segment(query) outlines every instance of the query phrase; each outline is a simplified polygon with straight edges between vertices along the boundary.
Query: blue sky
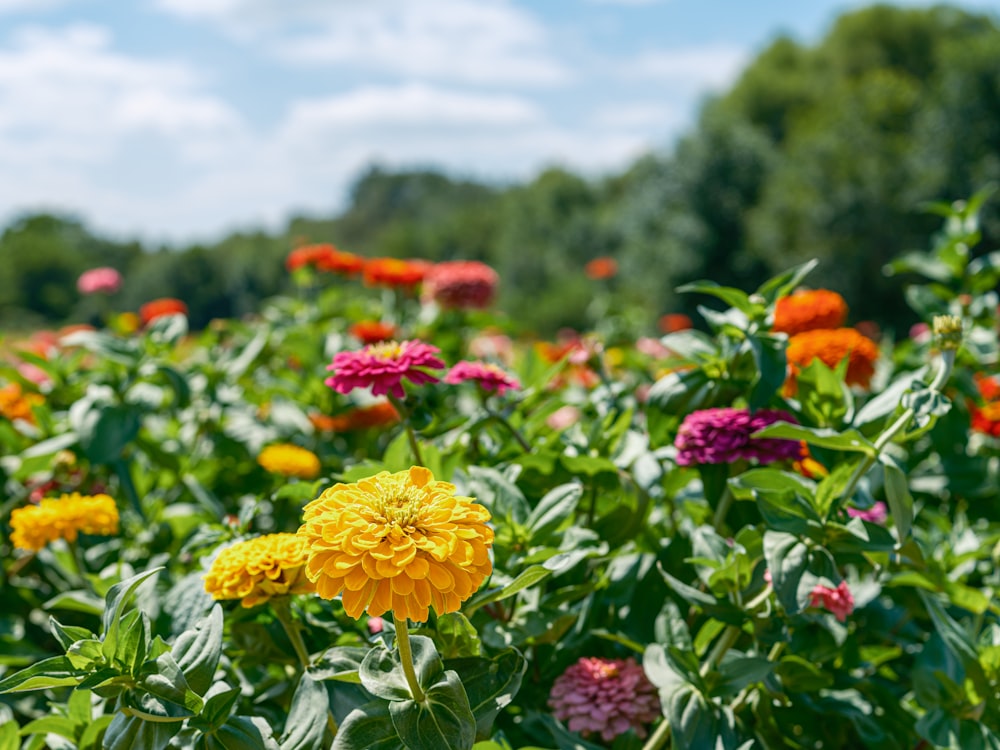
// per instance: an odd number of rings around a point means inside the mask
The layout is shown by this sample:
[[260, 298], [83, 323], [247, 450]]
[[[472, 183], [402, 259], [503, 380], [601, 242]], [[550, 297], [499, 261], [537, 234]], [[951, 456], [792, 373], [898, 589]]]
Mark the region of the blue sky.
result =
[[[666, 149], [694, 120], [700, 100], [734, 82], [743, 65], [781, 32], [810, 43], [820, 38], [839, 13], [865, 3], [839, 0], [305, 0], [0, 0], [0, 223], [26, 210], [53, 209], [74, 213], [100, 232], [158, 242], [210, 241], [231, 230], [281, 226], [291, 213], [329, 214], [343, 205], [350, 183], [372, 161], [390, 168], [437, 167], [456, 175], [500, 182], [525, 179], [554, 163], [594, 176], [620, 169], [648, 149]], [[978, 0], [962, 7], [1000, 13], [1000, 0]]]

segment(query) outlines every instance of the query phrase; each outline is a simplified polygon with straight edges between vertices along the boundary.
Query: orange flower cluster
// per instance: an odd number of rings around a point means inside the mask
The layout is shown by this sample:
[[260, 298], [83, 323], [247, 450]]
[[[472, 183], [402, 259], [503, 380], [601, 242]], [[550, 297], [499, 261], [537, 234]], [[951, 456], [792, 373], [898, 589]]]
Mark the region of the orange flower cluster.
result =
[[848, 358], [846, 377], [847, 384], [867, 388], [874, 373], [876, 362], [879, 356], [879, 350], [875, 343], [852, 328], [840, 328], [829, 330], [820, 329], [802, 332], [791, 337], [785, 354], [791, 370], [790, 382], [786, 387], [794, 392], [793, 380], [797, 373], [816, 358], [831, 368], [835, 368], [843, 359]]
[[604, 280], [612, 278], [618, 274], [618, 264], [613, 258], [607, 257], [599, 257], [592, 260], [585, 265], [585, 273], [591, 280]]
[[995, 377], [991, 377], [978, 373], [975, 377], [976, 384], [984, 404], [980, 406], [973, 403], [969, 404], [972, 430], [977, 432], [995, 437], [1000, 437], [1000, 381]]
[[422, 260], [405, 260], [393, 258], [377, 258], [369, 261], [364, 265], [362, 277], [365, 284], [369, 286], [380, 286], [392, 288], [412, 289], [423, 281], [432, 264]]
[[285, 263], [286, 268], [290, 273], [301, 268], [312, 268], [316, 270], [350, 276], [359, 273], [365, 264], [363, 257], [339, 250], [331, 244], [314, 244], [299, 247], [293, 250], [287, 257]]
[[309, 418], [315, 428], [322, 432], [347, 432], [386, 426], [398, 423], [400, 419], [399, 413], [389, 401], [379, 401], [368, 406], [356, 408], [342, 414], [333, 416], [314, 413]]
[[362, 320], [351, 325], [348, 330], [349, 334], [365, 345], [368, 345], [395, 339], [398, 332], [396, 327], [392, 324], [373, 320]]
[[182, 301], [175, 298], [160, 298], [144, 304], [140, 308], [139, 315], [143, 325], [147, 326], [157, 319], [164, 316], [177, 314], [188, 315], [188, 306]]
[[10, 518], [11, 532], [10, 540], [15, 547], [26, 550], [37, 551], [60, 538], [72, 543], [76, 541], [79, 533], [94, 535], [117, 535], [119, 528], [119, 516], [115, 500], [106, 494], [88, 496], [72, 493], [55, 498], [43, 498], [38, 505], [30, 505], [12, 510]]
[[597, 386], [600, 382], [600, 376], [586, 364], [591, 357], [599, 354], [582, 339], [577, 337], [555, 343], [545, 342], [536, 342], [535, 351], [542, 360], [551, 364], [567, 359], [568, 363], [565, 370], [553, 378], [548, 385], [553, 389], [558, 389], [569, 383], [590, 389]]
[[44, 399], [40, 394], [23, 391], [21, 385], [16, 382], [12, 382], [0, 388], [0, 415], [11, 421], [21, 420], [35, 425], [35, 420], [32, 407], [44, 403]]
[[842, 327], [847, 317], [848, 307], [842, 296], [834, 291], [820, 289], [798, 291], [791, 295], [778, 300], [775, 308], [773, 330], [793, 335], [807, 331], [822, 329], [836, 329]]

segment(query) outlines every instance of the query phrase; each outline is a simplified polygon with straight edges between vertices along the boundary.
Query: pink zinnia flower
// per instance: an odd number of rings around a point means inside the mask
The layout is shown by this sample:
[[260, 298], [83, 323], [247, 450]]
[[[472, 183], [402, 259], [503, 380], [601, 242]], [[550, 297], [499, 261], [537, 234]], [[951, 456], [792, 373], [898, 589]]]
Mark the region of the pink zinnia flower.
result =
[[498, 395], [502, 395], [508, 391], [521, 389], [521, 385], [519, 381], [496, 365], [480, 362], [462, 361], [453, 366], [445, 377], [444, 382], [452, 385], [472, 380], [477, 382], [485, 391], [496, 391]]
[[384, 621], [382, 617], [374, 616], [368, 618], [367, 624], [367, 628], [370, 634], [373, 635], [383, 632], [384, 628]]
[[109, 267], [98, 267], [84, 272], [78, 279], [77, 284], [78, 291], [82, 294], [114, 294], [120, 289], [122, 282], [122, 276], [116, 269]]
[[431, 267], [424, 279], [423, 296], [425, 300], [432, 300], [438, 303], [441, 307], [458, 309], [473, 308], [481, 309], [489, 306], [494, 298], [499, 277], [495, 270], [483, 263], [476, 261], [453, 261], [440, 263]]
[[852, 507], [847, 508], [848, 516], [860, 518], [863, 520], [878, 524], [884, 524], [888, 516], [887, 505], [881, 501], [876, 501], [869, 509], [860, 509]]
[[551, 429], [557, 431], [565, 430], [580, 420], [581, 414], [580, 410], [576, 407], [571, 405], [566, 405], [556, 410], [546, 418], [546, 425]]
[[821, 585], [816, 585], [811, 593], [810, 607], [824, 608], [831, 612], [839, 622], [845, 622], [848, 615], [854, 611], [854, 599], [845, 580], [834, 589]]
[[598, 732], [603, 740], [610, 741], [632, 728], [641, 739], [647, 735], [647, 726], [662, 715], [657, 689], [647, 678], [642, 668], [632, 658], [613, 660], [594, 657], [584, 657], [565, 671], [553, 684], [548, 703], [557, 719], [566, 722], [569, 729], [586, 737]]
[[679, 429], [675, 441], [678, 465], [731, 463], [743, 459], [755, 459], [760, 465], [782, 460], [798, 460], [803, 452], [799, 441], [767, 438], [751, 439], [751, 435], [769, 425], [778, 422], [798, 423], [792, 415], [780, 410], [760, 410], [751, 415], [747, 409], [731, 408], [715, 408], [692, 412], [686, 416]]
[[641, 353], [656, 359], [664, 359], [670, 356], [670, 350], [661, 343], [659, 339], [648, 337], [641, 337], [636, 340], [635, 349]]
[[415, 384], [438, 382], [439, 378], [425, 370], [445, 368], [445, 363], [435, 355], [441, 352], [438, 348], [417, 340], [409, 340], [401, 343], [393, 341], [369, 345], [358, 351], [338, 352], [327, 369], [335, 373], [323, 382], [344, 395], [355, 388], [371, 387], [374, 396], [390, 393], [397, 398], [404, 398], [405, 392], [401, 381], [405, 377]]

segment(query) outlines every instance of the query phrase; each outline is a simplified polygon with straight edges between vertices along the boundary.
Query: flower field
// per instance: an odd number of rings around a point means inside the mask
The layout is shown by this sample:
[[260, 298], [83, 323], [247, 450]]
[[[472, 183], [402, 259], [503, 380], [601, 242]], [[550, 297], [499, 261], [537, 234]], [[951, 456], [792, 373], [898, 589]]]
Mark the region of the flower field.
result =
[[[366, 259], [324, 244], [298, 247], [286, 259], [299, 293], [270, 301], [256, 316], [189, 331], [183, 299], [152, 300], [135, 313], [109, 312], [104, 325], [5, 338], [0, 349], [0, 604], [0, 749], [493, 750], [883, 748], [1000, 748], [1000, 384], [997, 341], [1000, 253], [978, 254], [977, 203], [953, 205], [928, 250], [899, 258], [889, 269], [906, 287], [915, 323], [907, 336], [883, 333], [871, 321], [853, 321], [841, 295], [823, 288], [823, 268], [808, 262], [749, 291], [699, 281], [682, 289], [702, 300], [700, 321], [664, 314], [658, 334], [632, 330], [603, 297], [618, 272], [614, 259], [600, 258], [577, 270], [593, 284], [595, 314], [587, 330], [542, 340], [518, 329], [516, 312], [492, 309], [500, 277], [482, 262]], [[81, 276], [82, 294], [112, 294], [129, 281], [108, 267]]]

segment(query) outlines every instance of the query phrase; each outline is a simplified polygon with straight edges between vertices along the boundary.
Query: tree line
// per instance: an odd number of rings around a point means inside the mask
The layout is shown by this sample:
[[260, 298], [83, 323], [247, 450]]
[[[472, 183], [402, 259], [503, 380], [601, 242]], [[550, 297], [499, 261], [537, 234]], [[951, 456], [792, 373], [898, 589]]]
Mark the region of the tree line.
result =
[[[156, 297], [177, 296], [188, 304], [193, 325], [254, 312], [263, 299], [290, 290], [283, 259], [298, 242], [329, 242], [362, 256], [481, 260], [496, 268], [502, 278], [499, 305], [538, 334], [581, 324], [594, 297], [594, 283], [582, 273], [585, 262], [604, 255], [617, 259], [620, 274], [610, 282], [613, 308], [626, 309], [651, 331], [656, 317], [665, 312], [690, 312], [708, 300], [675, 293], [676, 286], [701, 277], [748, 289], [779, 270], [814, 256], [822, 262], [811, 283], [840, 291], [852, 306], [852, 320], [869, 319], [897, 328], [913, 322], [902, 301], [902, 280], [884, 275], [884, 264], [906, 250], [925, 249], [940, 220], [923, 208], [927, 202], [965, 198], [1000, 176], [1000, 28], [994, 18], [946, 6], [910, 10], [881, 5], [842, 15], [818, 43], [810, 45], [779, 37], [751, 62], [730, 90], [705, 103], [695, 126], [669, 150], [648, 153], [619, 174], [589, 180], [563, 169], [548, 169], [526, 183], [503, 187], [463, 180], [432, 171], [389, 171], [373, 166], [356, 180], [345, 210], [329, 217], [293, 217], [281, 233], [236, 233], [214, 244], [154, 249], [97, 236], [75, 217], [41, 214], [22, 216], [0, 234], [0, 331], [86, 320], [96, 303], [77, 294], [74, 281], [83, 270], [100, 265], [116, 266], [128, 279], [114, 304], [126, 311]], [[1000, 211], [990, 203], [984, 213], [984, 240], [975, 252], [992, 250], [1000, 237]]]

